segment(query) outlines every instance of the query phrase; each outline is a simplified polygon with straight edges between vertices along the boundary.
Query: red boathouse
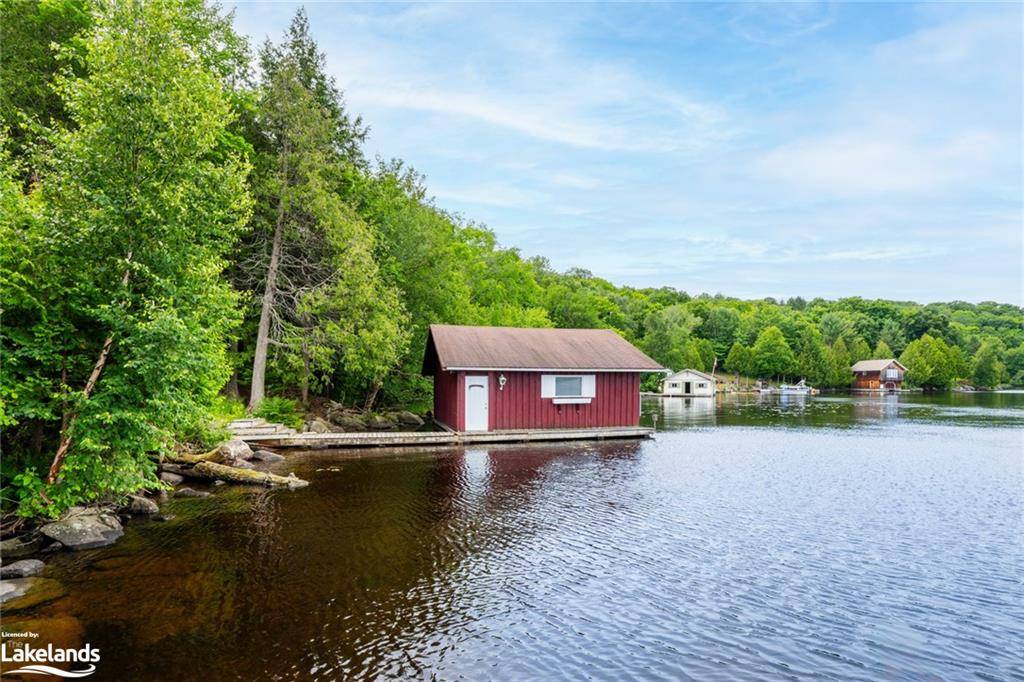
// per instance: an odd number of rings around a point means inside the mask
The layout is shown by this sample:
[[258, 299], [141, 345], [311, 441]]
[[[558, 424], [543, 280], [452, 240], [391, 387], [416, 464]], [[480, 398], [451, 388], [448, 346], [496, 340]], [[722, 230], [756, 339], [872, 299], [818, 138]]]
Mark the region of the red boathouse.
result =
[[860, 361], [854, 364], [851, 369], [854, 375], [852, 389], [860, 391], [883, 391], [896, 392], [900, 391], [906, 368], [895, 359], [874, 359]]
[[430, 325], [422, 373], [434, 377], [434, 419], [454, 431], [489, 431], [519, 429], [560, 429], [638, 426], [640, 413], [640, 374], [666, 370], [612, 330], [524, 328]]

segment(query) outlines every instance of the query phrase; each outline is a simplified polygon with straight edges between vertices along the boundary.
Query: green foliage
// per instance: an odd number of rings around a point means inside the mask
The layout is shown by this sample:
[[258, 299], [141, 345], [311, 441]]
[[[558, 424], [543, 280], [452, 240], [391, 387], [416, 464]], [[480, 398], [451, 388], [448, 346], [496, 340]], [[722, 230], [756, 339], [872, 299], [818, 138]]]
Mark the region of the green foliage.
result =
[[222, 395], [218, 395], [212, 402], [210, 410], [210, 415], [212, 419], [222, 422], [226, 422], [245, 417], [245, 405], [239, 398]]
[[[31, 432], [40, 427], [54, 435], [64, 417], [71, 446], [58, 481], [45, 492], [54, 503], [43, 509], [34, 475], [27, 466], [18, 481], [25, 492], [19, 512], [57, 514], [70, 502], [129, 492], [156, 480], [148, 454], [171, 448], [178, 434], [191, 430], [206, 416], [209, 405], [226, 378], [224, 339], [236, 322], [235, 298], [220, 276], [226, 254], [247, 217], [249, 204], [244, 185], [247, 168], [243, 160], [221, 149], [232, 113], [219, 76], [202, 59], [216, 48], [196, 43], [191, 8], [168, 2], [106, 5], [95, 14], [95, 27], [82, 43], [80, 77], [70, 71], [57, 78], [58, 91], [74, 127], [51, 134], [52, 154], [41, 178], [42, 217], [15, 236], [33, 244], [33, 258], [17, 265], [15, 278], [32, 282], [34, 299], [7, 310], [2, 341], [5, 349], [5, 392], [19, 395], [18, 407], [8, 414], [18, 421], [9, 440], [18, 459], [33, 461]], [[94, 365], [102, 368], [91, 396], [83, 389]], [[48, 439], [36, 453], [46, 452], [54, 441]], [[111, 346], [104, 367], [101, 347]]]
[[905, 347], [906, 343], [906, 339], [903, 333], [902, 328], [898, 320], [892, 319], [888, 319], [882, 325], [879, 336], [878, 344], [885, 344], [885, 347], [890, 349], [888, 357], [892, 357], [898, 352], [902, 351]]
[[1014, 348], [1009, 349], [1005, 352], [1004, 359], [1009, 383], [1016, 386], [1024, 385], [1024, 342]]
[[1001, 344], [995, 339], [985, 339], [979, 347], [972, 360], [971, 367], [971, 378], [975, 386], [987, 388], [996, 387], [1006, 379], [1006, 365], [1000, 360], [1000, 356], [1004, 354]]
[[697, 331], [702, 338], [710, 340], [713, 344], [715, 353], [720, 357], [725, 357], [733, 342], [740, 323], [740, 314], [732, 308], [721, 306], [715, 306], [710, 309]]
[[93, 22], [83, 0], [0, 0], [0, 120], [0, 128], [10, 135], [9, 150], [14, 158], [22, 163], [19, 180], [28, 180], [32, 176], [38, 151], [46, 145], [46, 129], [57, 123], [66, 123], [67, 116], [62, 99], [52, 86], [59, 64], [55, 44], [71, 49], [73, 38]]
[[745, 376], [752, 376], [755, 372], [753, 351], [741, 343], [737, 341], [731, 347], [725, 361], [725, 370]]
[[835, 387], [848, 386], [852, 383], [853, 378], [851, 370], [854, 361], [850, 352], [844, 340], [839, 338], [826, 353], [826, 357], [828, 361], [828, 385]]
[[827, 349], [818, 330], [814, 325], [808, 324], [800, 333], [796, 346], [796, 373], [813, 385], [832, 385], [832, 380]]
[[959, 353], [941, 339], [927, 334], [910, 343], [898, 359], [907, 369], [905, 380], [911, 385], [929, 389], [940, 389], [949, 388], [958, 377], [962, 360]]
[[700, 324], [700, 320], [689, 312], [684, 304], [677, 304], [648, 313], [645, 319], [644, 328], [643, 348], [651, 357], [667, 368], [673, 369], [694, 368], [698, 365], [703, 366], [703, 362], [694, 346], [690, 343], [691, 335], [695, 327]]
[[753, 366], [757, 375], [761, 377], [780, 377], [792, 373], [796, 368], [796, 359], [782, 332], [778, 327], [770, 326], [760, 333], [753, 347]]
[[841, 339], [848, 343], [852, 341], [856, 334], [853, 322], [849, 316], [841, 312], [829, 312], [822, 316], [818, 323], [822, 336], [824, 342], [830, 346], [834, 345], [837, 341]]
[[886, 342], [884, 338], [880, 338], [872, 354], [871, 359], [889, 359], [895, 357], [893, 351]]
[[253, 416], [261, 418], [271, 423], [281, 423], [293, 428], [299, 428], [303, 425], [302, 414], [296, 401], [288, 398], [267, 396], [253, 412]]

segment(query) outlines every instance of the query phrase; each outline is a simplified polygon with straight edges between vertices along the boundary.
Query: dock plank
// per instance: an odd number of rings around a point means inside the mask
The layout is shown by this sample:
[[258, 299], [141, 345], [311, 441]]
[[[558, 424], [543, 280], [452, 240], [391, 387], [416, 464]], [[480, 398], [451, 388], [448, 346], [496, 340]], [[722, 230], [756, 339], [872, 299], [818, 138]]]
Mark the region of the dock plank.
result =
[[245, 441], [265, 446], [281, 448], [303, 448], [312, 449], [358, 447], [409, 447], [421, 445], [457, 445], [483, 443], [595, 440], [626, 438], [648, 438], [654, 435], [654, 429], [642, 427], [601, 427], [585, 429], [541, 429], [474, 432], [358, 432], [279, 434], [246, 435], [241, 437]]

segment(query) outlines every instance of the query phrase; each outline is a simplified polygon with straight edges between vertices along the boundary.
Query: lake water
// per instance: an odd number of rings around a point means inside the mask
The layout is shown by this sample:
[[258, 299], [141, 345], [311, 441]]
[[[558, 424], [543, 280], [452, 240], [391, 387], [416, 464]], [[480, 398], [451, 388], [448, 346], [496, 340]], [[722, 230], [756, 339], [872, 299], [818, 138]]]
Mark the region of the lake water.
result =
[[656, 440], [383, 452], [324, 451], [294, 454], [276, 468], [312, 480], [306, 490], [271, 492], [221, 488], [212, 498], [171, 500], [165, 507], [173, 521], [133, 523], [120, 543], [107, 549], [52, 557], [47, 575], [63, 582], [69, 595], [28, 612], [4, 615], [5, 631], [28, 618], [46, 641], [89, 642], [103, 653], [94, 679], [157, 680], [408, 678], [536, 680], [547, 679], [1024, 679], [1024, 546], [1024, 394], [955, 394], [939, 396], [685, 399], [645, 399], [644, 420], [658, 419]]

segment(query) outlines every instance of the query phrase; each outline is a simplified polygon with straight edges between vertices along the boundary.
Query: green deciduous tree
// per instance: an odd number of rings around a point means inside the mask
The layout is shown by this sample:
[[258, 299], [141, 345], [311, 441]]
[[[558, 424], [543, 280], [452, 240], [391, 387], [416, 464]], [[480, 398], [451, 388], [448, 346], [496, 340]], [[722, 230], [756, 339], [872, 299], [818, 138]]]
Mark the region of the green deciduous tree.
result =
[[734, 309], [722, 306], [715, 306], [710, 309], [697, 331], [700, 336], [711, 341], [718, 356], [724, 358], [728, 352], [735, 338], [740, 322], [740, 316]]
[[[101, 7], [81, 52], [80, 78], [72, 72], [58, 80], [59, 92], [73, 126], [52, 136], [53, 153], [41, 180], [44, 209], [37, 235], [24, 235], [34, 246], [33, 261], [18, 273], [34, 282], [37, 305], [23, 308], [24, 316], [8, 321], [3, 346], [22, 361], [5, 380], [36, 395], [46, 427], [59, 432], [46, 480], [29, 467], [16, 478], [22, 495], [21, 512], [55, 514], [74, 502], [108, 493], [128, 492], [156, 481], [148, 453], [163, 451], [201, 419], [227, 374], [223, 340], [237, 320], [234, 298], [221, 277], [224, 257], [249, 215], [245, 161], [231, 151], [226, 126], [233, 116], [220, 76], [205, 59], [217, 49], [193, 30], [199, 6], [156, 0], [145, 3], [117, 3]], [[27, 355], [24, 343], [42, 342]]]
[[796, 367], [796, 359], [782, 332], [778, 327], [770, 326], [760, 333], [753, 347], [753, 364], [758, 377], [782, 377], [793, 372]]
[[973, 357], [971, 364], [971, 379], [977, 387], [991, 388], [996, 387], [1006, 379], [1006, 367], [1000, 358], [1004, 351], [1000, 343], [994, 339], [984, 339]]
[[1024, 343], [1015, 347], [1008, 349], [1005, 354], [1004, 358], [1009, 382], [1016, 386], [1024, 384]]
[[754, 368], [753, 353], [749, 348], [738, 342], [735, 342], [730, 349], [725, 361], [725, 369], [731, 372], [745, 376], [752, 376], [755, 372]]
[[693, 330], [701, 321], [691, 314], [684, 304], [676, 304], [653, 312], [647, 315], [645, 323], [644, 350], [654, 359], [666, 367], [672, 369], [680, 369], [692, 366], [700, 361], [699, 355], [693, 352], [689, 344]]
[[912, 385], [930, 389], [948, 388], [957, 377], [960, 357], [941, 339], [926, 334], [910, 343], [898, 359], [907, 369], [905, 380]]

